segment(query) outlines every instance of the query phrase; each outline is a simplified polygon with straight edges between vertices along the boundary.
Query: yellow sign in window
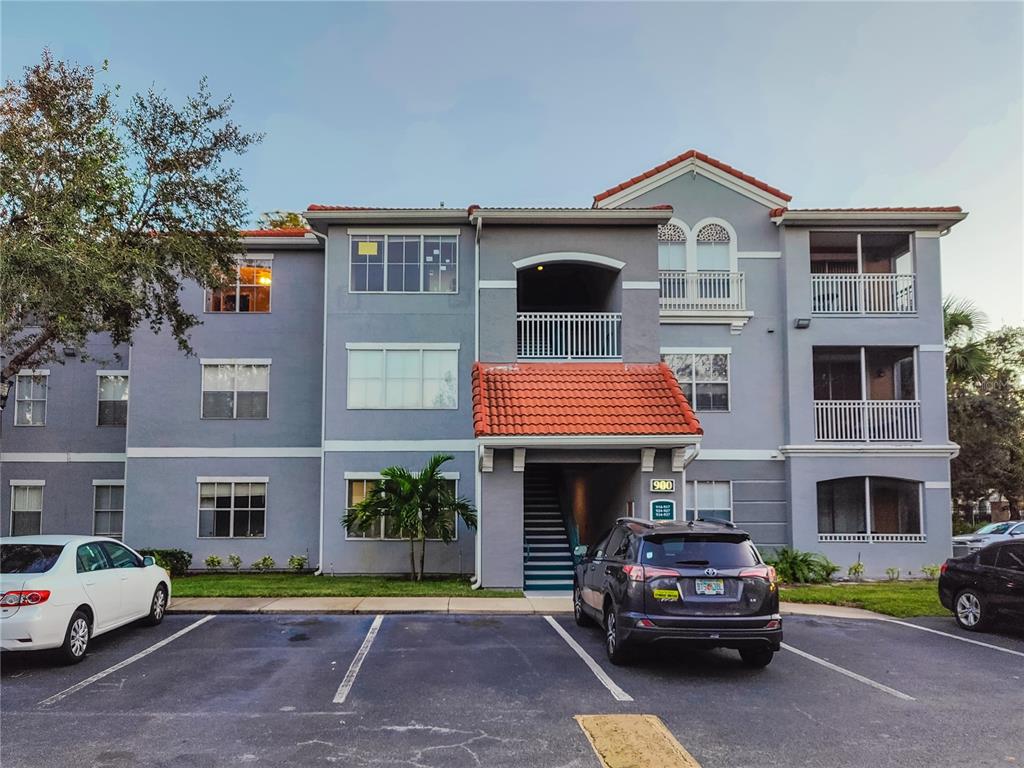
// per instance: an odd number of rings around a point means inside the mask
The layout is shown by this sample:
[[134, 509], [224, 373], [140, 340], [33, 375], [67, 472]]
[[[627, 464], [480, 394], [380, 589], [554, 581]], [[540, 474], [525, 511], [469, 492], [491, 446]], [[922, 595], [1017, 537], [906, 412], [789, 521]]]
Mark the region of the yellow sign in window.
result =
[[369, 256], [378, 254], [378, 243], [374, 241], [360, 241], [358, 244], [358, 255], [365, 255]]

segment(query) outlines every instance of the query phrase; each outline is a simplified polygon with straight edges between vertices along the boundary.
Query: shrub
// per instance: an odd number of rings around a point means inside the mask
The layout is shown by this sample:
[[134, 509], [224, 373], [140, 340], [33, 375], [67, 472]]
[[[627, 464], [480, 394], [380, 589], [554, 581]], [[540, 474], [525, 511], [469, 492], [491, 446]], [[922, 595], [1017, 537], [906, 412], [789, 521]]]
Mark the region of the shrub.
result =
[[209, 570], [215, 570], [219, 569], [222, 565], [222, 561], [220, 557], [216, 555], [211, 555], [206, 557], [204, 562], [206, 566]]
[[291, 555], [288, 559], [288, 568], [294, 571], [300, 572], [306, 569], [308, 564], [308, 556], [304, 555]]
[[192, 560], [192, 553], [179, 549], [158, 549], [149, 548], [138, 550], [141, 555], [153, 557], [158, 565], [164, 568], [172, 577], [185, 576], [190, 567]]
[[775, 568], [780, 580], [789, 583], [826, 583], [830, 581], [833, 575], [839, 571], [839, 567], [822, 554], [797, 550], [787, 547], [782, 547], [771, 556], [765, 558], [767, 563]]
[[251, 566], [252, 569], [261, 572], [275, 568], [276, 564], [274, 559], [269, 555], [261, 558], [253, 562]]
[[935, 580], [941, 572], [941, 566], [934, 564], [930, 564], [922, 566], [921, 570], [924, 576], [928, 580]]
[[228, 563], [236, 572], [241, 568], [242, 560], [240, 556], [236, 554], [228, 554]]
[[864, 564], [859, 560], [848, 567], [847, 572], [849, 579], [856, 581], [860, 581], [863, 576], [865, 569]]
[[886, 576], [888, 580], [893, 581], [899, 580], [900, 576], [900, 568], [891, 567], [885, 569]]

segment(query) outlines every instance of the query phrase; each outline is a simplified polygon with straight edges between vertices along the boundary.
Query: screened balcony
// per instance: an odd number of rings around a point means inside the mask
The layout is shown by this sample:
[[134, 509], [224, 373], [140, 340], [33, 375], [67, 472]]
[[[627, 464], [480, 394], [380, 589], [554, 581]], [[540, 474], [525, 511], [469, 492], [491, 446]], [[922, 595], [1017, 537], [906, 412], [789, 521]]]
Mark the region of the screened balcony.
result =
[[815, 439], [819, 441], [840, 442], [899, 442], [920, 440], [920, 402], [917, 397], [917, 388], [915, 356], [913, 348], [868, 347], [814, 348], [813, 357]]
[[916, 313], [916, 277], [914, 273], [913, 240], [911, 233], [872, 232], [868, 233], [834, 232], [810, 232], [811, 308], [813, 314], [850, 316], [871, 315], [902, 315]]

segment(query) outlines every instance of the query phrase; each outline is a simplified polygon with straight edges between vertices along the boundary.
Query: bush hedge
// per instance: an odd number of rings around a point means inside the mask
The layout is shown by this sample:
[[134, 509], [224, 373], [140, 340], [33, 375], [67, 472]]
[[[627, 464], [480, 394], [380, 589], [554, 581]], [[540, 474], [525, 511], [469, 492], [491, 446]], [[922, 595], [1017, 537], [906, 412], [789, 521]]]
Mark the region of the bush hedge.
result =
[[161, 549], [148, 548], [137, 550], [144, 556], [153, 556], [157, 564], [166, 569], [172, 577], [178, 577], [186, 575], [191, 565], [193, 554], [180, 549]]

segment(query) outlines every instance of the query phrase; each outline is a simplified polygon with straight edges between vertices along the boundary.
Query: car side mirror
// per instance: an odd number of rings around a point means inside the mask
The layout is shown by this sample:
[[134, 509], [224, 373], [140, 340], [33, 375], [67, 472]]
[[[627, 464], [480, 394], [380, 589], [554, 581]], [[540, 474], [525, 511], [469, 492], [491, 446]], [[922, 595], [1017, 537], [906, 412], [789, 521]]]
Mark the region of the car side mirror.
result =
[[147, 567], [152, 566], [156, 564], [155, 558], [152, 556], [143, 556], [143, 567]]
[[584, 544], [578, 544], [573, 550], [573, 556], [575, 560], [580, 561], [586, 556], [588, 550], [588, 546]]

